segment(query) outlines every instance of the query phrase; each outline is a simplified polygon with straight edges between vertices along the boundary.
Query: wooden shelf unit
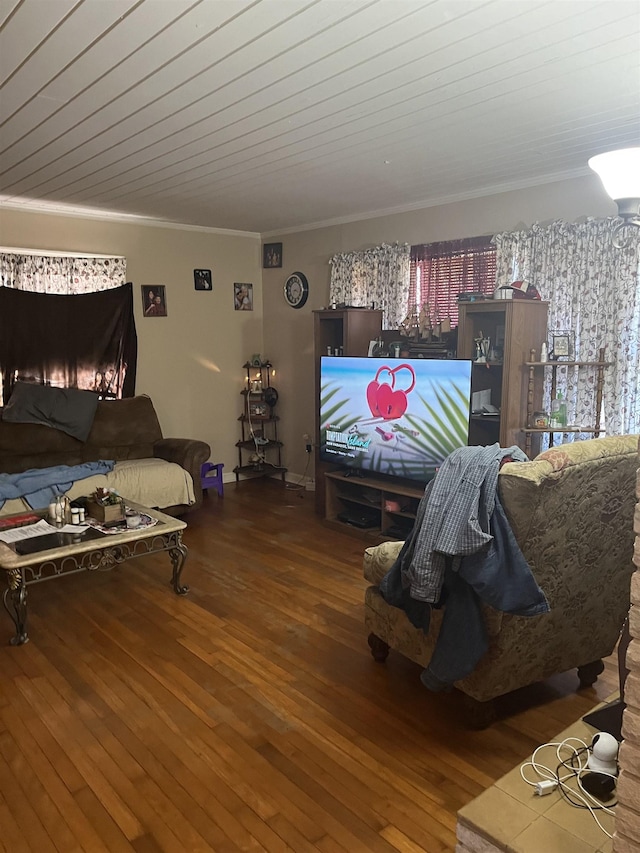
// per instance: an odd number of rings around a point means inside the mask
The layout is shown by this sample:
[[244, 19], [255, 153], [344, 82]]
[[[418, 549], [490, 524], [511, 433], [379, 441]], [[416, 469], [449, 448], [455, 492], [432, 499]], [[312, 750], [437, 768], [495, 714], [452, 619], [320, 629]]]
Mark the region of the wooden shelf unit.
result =
[[[554, 434], [584, 433], [597, 437], [606, 430], [601, 428], [601, 416], [604, 380], [604, 370], [613, 363], [605, 361], [605, 348], [599, 348], [599, 357], [597, 361], [573, 361], [557, 360], [542, 362], [536, 360], [536, 350], [532, 348], [529, 355], [530, 360], [525, 362], [525, 366], [528, 370], [528, 384], [527, 405], [525, 425], [521, 430], [525, 435], [525, 454], [537, 453], [538, 447], [534, 447], [534, 436], [549, 435], [549, 447], [554, 446]], [[572, 368], [577, 371], [584, 368], [596, 369], [596, 396], [593, 415], [593, 426], [572, 425], [559, 427], [532, 427], [534, 412], [540, 408], [539, 398], [536, 393], [536, 389], [540, 383], [538, 379], [547, 368], [551, 368], [551, 378], [550, 399], [554, 401], [557, 391], [557, 379], [558, 369], [567, 369]]]
[[[473, 360], [471, 392], [491, 390], [491, 403], [499, 409], [498, 416], [472, 415], [470, 419], [469, 445], [486, 445], [498, 442], [503, 447], [516, 445], [525, 450], [525, 434], [522, 430], [530, 392], [535, 405], [541, 405], [543, 384], [541, 376], [534, 377], [533, 389], [528, 386], [523, 365], [528, 358], [532, 348], [537, 347], [547, 338], [548, 303], [540, 300], [508, 299], [459, 303], [458, 348], [457, 357]], [[475, 362], [475, 338], [488, 336], [494, 349], [497, 345], [500, 358], [487, 364]]]
[[[361, 533], [366, 538], [391, 538], [404, 539], [413, 527], [419, 502], [424, 492], [424, 487], [417, 483], [372, 475], [356, 476], [340, 471], [325, 472], [326, 508], [325, 521], [340, 528]], [[345, 511], [358, 512], [358, 507], [364, 507], [366, 512], [376, 518], [376, 523], [366, 528], [359, 528], [339, 519], [339, 515]], [[389, 508], [389, 501], [399, 505], [399, 509]]]

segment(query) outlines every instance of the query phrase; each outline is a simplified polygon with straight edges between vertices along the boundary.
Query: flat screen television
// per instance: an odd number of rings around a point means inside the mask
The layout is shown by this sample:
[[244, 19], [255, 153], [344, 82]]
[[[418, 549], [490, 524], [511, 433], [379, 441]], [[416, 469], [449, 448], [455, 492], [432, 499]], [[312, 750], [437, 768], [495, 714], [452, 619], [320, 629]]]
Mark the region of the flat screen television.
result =
[[453, 450], [468, 443], [471, 386], [471, 360], [405, 359], [325, 356], [320, 359], [320, 460], [362, 471], [426, 482], [433, 477], [435, 470]]

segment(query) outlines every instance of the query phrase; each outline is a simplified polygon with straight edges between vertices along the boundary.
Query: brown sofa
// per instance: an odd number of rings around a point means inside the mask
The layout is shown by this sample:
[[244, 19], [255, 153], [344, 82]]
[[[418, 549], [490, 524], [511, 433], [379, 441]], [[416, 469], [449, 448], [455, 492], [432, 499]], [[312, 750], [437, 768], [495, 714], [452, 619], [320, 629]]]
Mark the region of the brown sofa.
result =
[[[192, 439], [164, 438], [152, 401], [145, 395], [131, 398], [99, 402], [87, 441], [83, 442], [57, 429], [34, 423], [15, 423], [2, 420], [0, 408], [0, 473], [16, 474], [29, 469], [66, 465], [72, 466], [101, 459], [117, 461], [113, 474], [77, 481], [68, 493], [72, 497], [86, 494], [97, 486], [126, 482], [128, 492], [121, 492], [125, 498], [151, 506], [157, 506], [168, 514], [179, 515], [197, 508], [202, 502], [200, 468], [210, 457], [210, 446], [205, 442]], [[15, 501], [7, 501], [0, 514], [20, 510]], [[147, 488], [152, 477], [157, 478], [158, 487]]]
[[[581, 441], [549, 449], [530, 462], [510, 463], [501, 470], [498, 480], [499, 495], [516, 538], [550, 604], [550, 613], [529, 617], [508, 615], [482, 606], [490, 647], [471, 674], [454, 685], [465, 694], [480, 723], [490, 721], [494, 709], [489, 704], [495, 697], [576, 667], [581, 686], [591, 685], [603, 668], [601, 659], [612, 653], [629, 608], [633, 550], [634, 488], [638, 463], [638, 435]], [[442, 610], [433, 610], [428, 633], [414, 627], [403, 611], [386, 603], [377, 586], [394, 561], [403, 543], [389, 542], [365, 549], [364, 576], [370, 583], [365, 595], [365, 622], [370, 632], [369, 641], [375, 660], [384, 661], [391, 647], [426, 668], [431, 660], [442, 619]]]

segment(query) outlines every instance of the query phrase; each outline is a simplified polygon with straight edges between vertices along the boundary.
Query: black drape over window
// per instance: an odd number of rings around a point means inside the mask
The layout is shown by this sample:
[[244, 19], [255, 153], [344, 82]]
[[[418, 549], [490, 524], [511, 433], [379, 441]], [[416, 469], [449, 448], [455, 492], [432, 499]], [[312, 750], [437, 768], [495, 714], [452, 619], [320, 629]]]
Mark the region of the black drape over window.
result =
[[491, 236], [478, 237], [411, 246], [410, 262], [410, 285], [409, 304], [418, 314], [425, 305], [433, 325], [448, 318], [455, 327], [458, 318], [457, 295], [463, 292], [475, 292], [490, 295], [495, 290], [496, 272], [496, 250]]
[[103, 397], [126, 397], [135, 395], [137, 340], [133, 308], [133, 285], [129, 283], [116, 288], [83, 294], [56, 295], [33, 292], [0, 286], [0, 370], [2, 374], [4, 403], [8, 400], [15, 380], [28, 381], [60, 387], [74, 387], [97, 392]]

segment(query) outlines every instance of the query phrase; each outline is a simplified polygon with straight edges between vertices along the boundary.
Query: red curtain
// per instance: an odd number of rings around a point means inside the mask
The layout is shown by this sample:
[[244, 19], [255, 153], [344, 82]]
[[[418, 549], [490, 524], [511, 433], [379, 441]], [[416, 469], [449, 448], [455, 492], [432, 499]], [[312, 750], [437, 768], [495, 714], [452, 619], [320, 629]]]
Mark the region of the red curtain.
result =
[[457, 296], [463, 292], [475, 292], [487, 295], [493, 294], [496, 280], [496, 251], [489, 235], [472, 238], [411, 246], [410, 287], [409, 302], [410, 310], [415, 310], [418, 315], [425, 304], [433, 325], [449, 317], [452, 326], [457, 326], [458, 319]]

